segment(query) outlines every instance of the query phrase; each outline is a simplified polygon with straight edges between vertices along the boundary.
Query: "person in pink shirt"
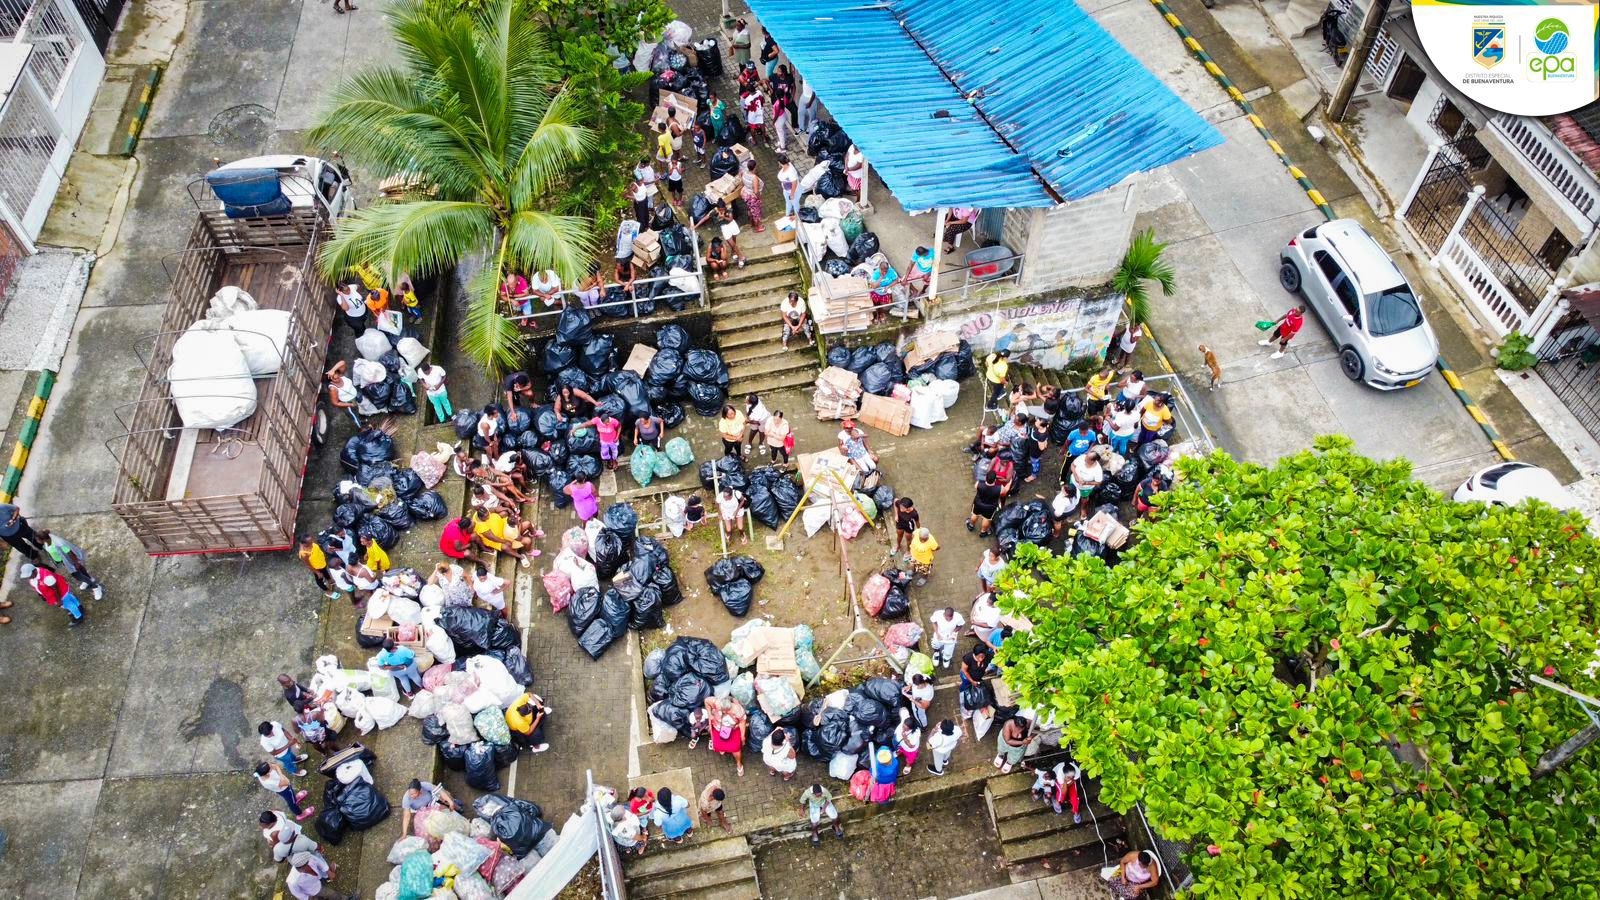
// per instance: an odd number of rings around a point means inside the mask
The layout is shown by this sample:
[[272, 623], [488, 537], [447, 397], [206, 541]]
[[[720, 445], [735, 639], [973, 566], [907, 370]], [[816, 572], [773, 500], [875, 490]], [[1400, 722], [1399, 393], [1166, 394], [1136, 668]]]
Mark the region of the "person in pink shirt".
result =
[[600, 416], [590, 419], [586, 424], [597, 429], [600, 448], [600, 456], [609, 469], [616, 469], [620, 450], [620, 441], [623, 425], [619, 419], [603, 412]]

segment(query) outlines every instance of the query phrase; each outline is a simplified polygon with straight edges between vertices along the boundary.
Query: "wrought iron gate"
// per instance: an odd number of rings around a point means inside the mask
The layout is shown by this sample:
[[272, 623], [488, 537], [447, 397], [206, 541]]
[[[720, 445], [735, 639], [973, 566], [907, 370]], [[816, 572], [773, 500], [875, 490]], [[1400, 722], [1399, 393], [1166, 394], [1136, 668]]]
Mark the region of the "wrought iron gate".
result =
[[121, 13], [126, 4], [126, 0], [73, 0], [74, 5], [88, 27], [95, 43], [104, 55]]
[[1537, 371], [1552, 391], [1591, 435], [1600, 441], [1600, 334], [1585, 323], [1581, 323], [1552, 335], [1541, 350]]
[[1447, 144], [1438, 151], [1403, 216], [1430, 253], [1437, 253], [1458, 219], [1473, 186], [1468, 175], [1468, 163]]

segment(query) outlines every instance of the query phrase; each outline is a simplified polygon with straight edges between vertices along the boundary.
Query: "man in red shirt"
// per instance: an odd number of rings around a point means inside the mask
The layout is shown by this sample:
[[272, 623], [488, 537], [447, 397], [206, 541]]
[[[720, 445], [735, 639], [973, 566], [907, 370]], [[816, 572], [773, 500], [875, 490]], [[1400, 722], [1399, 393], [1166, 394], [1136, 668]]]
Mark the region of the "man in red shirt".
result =
[[84, 618], [78, 599], [70, 590], [65, 580], [48, 568], [40, 568], [30, 563], [24, 563], [19, 569], [19, 576], [30, 584], [47, 604], [64, 608], [72, 618], [69, 624], [76, 627]]
[[1257, 341], [1260, 346], [1268, 346], [1275, 342], [1278, 344], [1278, 350], [1272, 354], [1271, 359], [1281, 358], [1284, 354], [1290, 341], [1298, 334], [1304, 323], [1304, 306], [1292, 308], [1276, 321], [1274, 326], [1268, 337]]

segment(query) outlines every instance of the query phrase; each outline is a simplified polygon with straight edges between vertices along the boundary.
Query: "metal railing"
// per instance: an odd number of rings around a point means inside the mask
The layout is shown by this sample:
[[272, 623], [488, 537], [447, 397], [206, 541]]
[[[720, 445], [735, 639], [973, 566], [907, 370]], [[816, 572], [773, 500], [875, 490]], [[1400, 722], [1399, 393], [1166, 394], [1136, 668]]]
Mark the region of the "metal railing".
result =
[[[632, 292], [627, 300], [600, 301], [590, 304], [579, 301], [581, 307], [591, 312], [628, 307], [628, 317], [639, 318], [638, 304], [642, 302], [660, 303], [679, 298], [696, 298], [698, 307], [705, 309], [708, 304], [704, 266], [696, 229], [688, 228], [695, 270], [685, 275], [667, 275], [635, 279]], [[565, 288], [555, 293], [546, 304], [548, 308], [525, 314], [508, 316], [510, 320], [518, 323], [527, 322], [536, 327], [541, 319], [556, 319], [568, 305], [567, 297], [577, 298], [581, 291]], [[673, 281], [692, 276], [698, 289], [691, 291], [676, 289], [671, 293], [666, 293], [640, 299], [637, 292], [641, 286]], [[530, 293], [504, 298], [514, 310], [523, 304], [542, 300], [540, 294]], [[599, 288], [602, 299], [614, 288], [622, 288], [620, 282], [606, 281]]]
[[1540, 121], [1528, 117], [1498, 114], [1489, 123], [1497, 134], [1519, 151], [1527, 163], [1547, 180], [1549, 186], [1572, 206], [1581, 217], [1592, 221], [1600, 204], [1600, 184], [1549, 131]]
[[605, 900], [625, 900], [627, 895], [625, 875], [622, 867], [621, 854], [609, 831], [607, 811], [599, 802], [591, 770], [586, 770], [587, 794], [587, 804], [597, 832], [597, 857], [601, 883], [601, 897]]

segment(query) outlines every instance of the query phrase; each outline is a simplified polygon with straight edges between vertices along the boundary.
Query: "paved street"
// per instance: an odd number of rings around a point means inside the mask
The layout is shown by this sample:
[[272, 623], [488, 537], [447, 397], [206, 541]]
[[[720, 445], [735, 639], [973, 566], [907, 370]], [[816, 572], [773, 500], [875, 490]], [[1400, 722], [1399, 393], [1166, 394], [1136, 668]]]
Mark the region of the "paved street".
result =
[[[141, 142], [117, 239], [96, 263], [19, 496], [28, 516], [85, 546], [107, 585], [106, 601], [88, 604], [89, 621], [78, 631], [15, 582], [15, 560], [3, 583], [15, 622], [1, 631], [0, 677], [9, 685], [0, 706], [0, 895], [34, 898], [269, 897], [276, 879], [253, 821], [269, 800], [246, 772], [259, 755], [254, 723], [285, 711], [271, 678], [281, 670], [308, 674], [316, 649], [332, 646], [336, 621], [294, 557], [279, 553], [245, 561], [151, 560], [108, 507], [116, 466], [103, 442], [117, 431], [116, 407], [137, 397], [143, 373], [137, 336], [157, 331], [169, 287], [163, 264], [184, 243], [194, 218], [186, 187], [218, 158], [308, 150], [301, 137], [337, 77], [381, 52], [382, 0], [364, 0], [357, 15], [338, 16], [321, 0], [169, 0], [128, 18], [110, 58], [146, 65], [166, 35], [181, 33]], [[1083, 2], [1148, 67], [1220, 128], [1227, 143], [1147, 177], [1139, 195], [1141, 227], [1153, 225], [1179, 272], [1179, 292], [1153, 303], [1155, 331], [1222, 447], [1262, 463], [1306, 447], [1317, 433], [1348, 432], [1365, 453], [1413, 458], [1420, 476], [1442, 488], [1498, 457], [1439, 377], [1408, 392], [1383, 394], [1350, 382], [1340, 373], [1332, 345], [1313, 318], [1287, 357], [1271, 361], [1252, 323], [1279, 315], [1292, 301], [1276, 284], [1277, 251], [1292, 233], [1322, 219], [1259, 137], [1146, 1]], [[529, 652], [546, 699], [561, 711], [550, 738], [562, 753], [520, 762], [516, 790], [566, 814], [576, 799], [562, 787], [591, 766], [602, 780], [619, 781], [627, 772], [633, 670], [619, 646], [598, 665], [579, 658], [563, 625], [544, 606], [535, 612]], [[1446, 351], [1518, 454], [1557, 468], [1566, 464], [1487, 368], [1487, 357], [1438, 294], [1427, 309]], [[1341, 214], [1373, 219], [1355, 185], [1300, 129], [1274, 123], [1280, 138]], [[310, 467], [301, 521], [326, 522], [335, 454], [323, 453]], [[1208, 45], [1228, 41], [1197, 1], [1173, 5]], [[1196, 343], [1214, 347], [1225, 371], [1222, 390], [1206, 392]], [[901, 492], [941, 493], [948, 475], [906, 467]], [[754, 818], [779, 812], [775, 791], [752, 791], [739, 813]], [[1232, 71], [1248, 87], [1283, 88], [1284, 76]], [[700, 26], [715, 20], [715, 4], [694, 0], [686, 17]], [[596, 707], [618, 710], [603, 728], [581, 718]], [[948, 457], [964, 420], [940, 427]], [[1257, 104], [1292, 119], [1272, 94]], [[948, 564], [965, 577], [972, 561], [953, 557]], [[466, 399], [486, 388], [461, 376]]]

